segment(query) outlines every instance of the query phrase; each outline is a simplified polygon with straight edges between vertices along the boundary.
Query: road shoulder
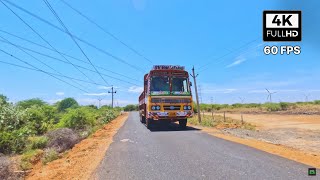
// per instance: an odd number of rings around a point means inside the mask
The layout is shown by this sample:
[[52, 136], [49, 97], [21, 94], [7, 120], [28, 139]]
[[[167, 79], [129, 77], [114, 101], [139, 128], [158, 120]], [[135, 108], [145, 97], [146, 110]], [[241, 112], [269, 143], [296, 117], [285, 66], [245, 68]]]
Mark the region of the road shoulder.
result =
[[62, 158], [51, 162], [46, 165], [38, 164], [31, 172], [26, 179], [32, 180], [37, 179], [89, 179], [104, 157], [107, 150], [110, 145], [113, 141], [113, 137], [122, 126], [128, 118], [128, 113], [123, 113], [125, 114], [121, 115], [114, 120], [107, 124], [101, 129], [99, 130], [90, 137], [82, 141], [65, 154]]
[[298, 162], [308, 165], [313, 167], [320, 168], [320, 155], [312, 153], [306, 152], [289, 147], [277, 144], [273, 144], [253, 139], [246, 139], [238, 137], [233, 136], [229, 134], [224, 134], [219, 130], [215, 128], [202, 127], [198, 126], [190, 125], [191, 124], [188, 125], [192, 127], [201, 129], [202, 131], [207, 133], [213, 136], [244, 145], [270, 153], [276, 155], [292, 160]]

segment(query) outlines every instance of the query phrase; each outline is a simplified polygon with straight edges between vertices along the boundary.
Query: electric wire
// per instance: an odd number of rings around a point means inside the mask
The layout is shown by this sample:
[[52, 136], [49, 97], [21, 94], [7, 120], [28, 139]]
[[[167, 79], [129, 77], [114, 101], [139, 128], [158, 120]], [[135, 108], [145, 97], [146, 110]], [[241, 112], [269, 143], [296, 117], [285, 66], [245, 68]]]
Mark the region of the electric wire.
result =
[[15, 58], [15, 59], [28, 65], [36, 69], [41, 72], [50, 76], [56, 79], [69, 85], [73, 87], [86, 93], [87, 93], [89, 92], [72, 84], [68, 82], [63, 80], [63, 79], [57, 77], [47, 72], [40, 69], [29, 63], [28, 62], [21, 59], [17, 57], [12, 54], [9, 53], [2, 49], [0, 49], [0, 51], [6, 54], [11, 57]]
[[[54, 50], [50, 48], [40, 44], [27, 39], [16, 35], [6, 31], [0, 29], [0, 32], [2, 32], [9, 35], [19, 39], [27, 42], [40, 47], [44, 48], [48, 50], [56, 52]], [[97, 68], [109, 72], [113, 73], [118, 75], [135, 81], [140, 82], [140, 81], [131, 77], [118, 73], [114, 71], [112, 71], [101, 66], [98, 66], [96, 65]], [[59, 52], [65, 56], [84, 63], [89, 64], [89, 62], [85, 60], [72, 56], [63, 52]], [[32, 50], [28, 48], [15, 44], [21, 48], [34, 52], [38, 54], [44, 55], [46, 55], [37, 51]], [[7, 43], [7, 42], [0, 40], [1, 41]], [[69, 61], [68, 64], [70, 64]]]
[[65, 30], [71, 38], [73, 41], [77, 46], [88, 61], [95, 70], [107, 85], [109, 85], [109, 84], [97, 69], [90, 59], [78, 43], [71, 34], [67, 27], [65, 25], [56, 12], [47, 0], [43, 0], [47, 6], [54, 15], [59, 22], [64, 28]]
[[141, 57], [147, 61], [151, 63], [153, 62], [148, 58], [135, 49], [130, 46], [126, 43], [120, 39], [112, 33], [104, 28], [100, 25], [94, 21], [86, 15], [72, 6], [72, 5], [63, 0], [59, 0], [62, 2], [71, 9], [88, 21], [95, 25], [95, 26], [106, 34], [110, 36], [114, 39], [116, 40], [129, 49], [137, 55]]
[[84, 73], [79, 69], [70, 61], [64, 56], [55, 48], [45, 39], [44, 39], [42, 35], [40, 34], [33, 28], [24, 20], [15, 12], [1, 0], [1, 3], [9, 10], [17, 17], [27, 26], [36, 34], [53, 49], [62, 57], [66, 60], [70, 62], [78, 71], [91, 81], [94, 82], [91, 78], [90, 78]]
[[[89, 46], [106, 55], [120, 62], [129, 66], [134, 69], [143, 73], [145, 72], [144, 70], [134, 65], [129, 63], [121, 58], [120, 58], [105, 50], [101, 48], [100, 48], [93, 44], [73, 34], [71, 34], [74, 38]], [[1, 1], [5, 1], [9, 4], [22, 11], [26, 13], [44, 23], [62, 32], [67, 34], [67, 32], [63, 29], [57, 26], [45, 19], [39, 16], [12, 2], [7, 0], [0, 0]]]
[[[0, 37], [1, 38], [5, 40], [5, 41], [13, 46], [14, 46], [25, 53], [26, 54], [30, 56], [31, 57], [45, 66], [52, 70], [60, 75], [62, 75], [62, 73], [61, 73], [49, 65], [45, 63], [41, 60], [37, 58], [23, 49], [18, 46], [17, 46], [11, 42], [7, 39], [1, 36]], [[87, 88], [77, 82], [73, 80], [71, 80], [79, 86], [83, 87], [81, 88]]]

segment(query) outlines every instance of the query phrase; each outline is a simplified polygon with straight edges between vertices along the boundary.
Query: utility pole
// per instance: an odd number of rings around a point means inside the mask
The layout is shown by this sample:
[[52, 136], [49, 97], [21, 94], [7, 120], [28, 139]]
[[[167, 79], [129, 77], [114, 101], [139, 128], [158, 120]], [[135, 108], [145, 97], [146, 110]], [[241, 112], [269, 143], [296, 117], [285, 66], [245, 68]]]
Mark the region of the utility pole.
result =
[[199, 74], [195, 75], [194, 66], [192, 69], [192, 74], [189, 74], [193, 77], [195, 90], [196, 96], [197, 107], [198, 113], [198, 120], [200, 124], [201, 122], [201, 118], [200, 109], [199, 100], [198, 93], [197, 89], [196, 78], [198, 75]]
[[101, 104], [101, 100], [103, 99], [99, 98], [98, 101], [99, 101], [99, 105], [98, 107], [100, 110]]
[[213, 97], [211, 97], [211, 109], [212, 119], [214, 122], [214, 118], [213, 105]]
[[112, 102], [111, 107], [113, 108], [114, 95], [116, 92], [115, 90], [114, 92], [114, 87], [112, 85], [111, 89], [112, 90], [107, 92], [112, 94]]

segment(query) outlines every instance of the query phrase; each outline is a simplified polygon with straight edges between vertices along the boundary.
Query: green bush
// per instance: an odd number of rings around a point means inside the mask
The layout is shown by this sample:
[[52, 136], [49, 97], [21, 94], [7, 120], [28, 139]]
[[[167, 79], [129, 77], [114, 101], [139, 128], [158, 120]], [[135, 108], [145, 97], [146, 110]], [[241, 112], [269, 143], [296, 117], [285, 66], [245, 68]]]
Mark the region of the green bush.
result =
[[124, 107], [124, 111], [138, 111], [139, 110], [138, 105], [128, 104], [130, 105], [128, 105]]
[[57, 106], [57, 110], [60, 112], [62, 112], [66, 111], [66, 109], [70, 108], [74, 108], [79, 107], [79, 105], [77, 101], [75, 99], [71, 98], [66, 98], [62, 100], [63, 101], [58, 102]]
[[23, 154], [21, 158], [20, 166], [22, 170], [27, 170], [31, 169], [33, 164], [36, 164], [39, 160], [40, 162], [42, 155], [43, 157], [43, 151], [38, 149], [36, 150], [31, 150], [27, 151], [24, 153]]
[[47, 163], [55, 160], [59, 158], [59, 154], [53, 149], [49, 148], [50, 149], [46, 149], [44, 155], [42, 159], [42, 163], [44, 164], [48, 164]]
[[22, 152], [25, 148], [28, 136], [32, 135], [33, 134], [29, 127], [25, 127], [17, 130], [9, 131], [0, 131], [0, 153], [9, 154], [14, 153], [18, 153]]
[[283, 102], [281, 102], [279, 103], [281, 110], [287, 110], [289, 106], [289, 103]]
[[268, 111], [280, 111], [281, 109], [280, 105], [276, 103], [265, 103], [265, 107], [266, 107]]
[[312, 103], [316, 104], [320, 104], [320, 100], [316, 100]]
[[38, 135], [40, 135], [46, 132], [52, 126], [54, 119], [54, 112], [52, 108], [53, 107], [47, 106], [40, 107], [36, 106], [32, 106], [32, 107], [27, 109], [26, 111], [26, 115], [25, 117], [29, 124], [31, 124], [31, 125], [33, 129], [36, 133]]
[[91, 109], [84, 107], [79, 107], [81, 108], [74, 109], [70, 109], [62, 116], [61, 120], [58, 125], [58, 127], [65, 127], [73, 129], [85, 129], [87, 125], [88, 126], [94, 126], [96, 123], [96, 119], [98, 118], [98, 114], [94, 111]]
[[28, 139], [28, 143], [27, 145], [28, 149], [41, 149], [45, 148], [48, 142], [48, 138], [44, 136], [36, 136], [34, 137], [29, 137]]
[[25, 109], [29, 108], [33, 106], [38, 106], [38, 107], [46, 105], [47, 103], [42, 100], [38, 98], [32, 98], [34, 99], [23, 100], [25, 101], [20, 101], [17, 103], [17, 107], [18, 106], [24, 109]]
[[119, 111], [113, 110], [105, 110], [107, 111], [102, 111], [101, 114], [101, 120], [103, 124], [107, 123], [114, 119], [119, 115]]
[[0, 131], [11, 131], [16, 130], [26, 125], [27, 123], [25, 120], [25, 110], [22, 110], [18, 108], [11, 104], [8, 104], [0, 106]]

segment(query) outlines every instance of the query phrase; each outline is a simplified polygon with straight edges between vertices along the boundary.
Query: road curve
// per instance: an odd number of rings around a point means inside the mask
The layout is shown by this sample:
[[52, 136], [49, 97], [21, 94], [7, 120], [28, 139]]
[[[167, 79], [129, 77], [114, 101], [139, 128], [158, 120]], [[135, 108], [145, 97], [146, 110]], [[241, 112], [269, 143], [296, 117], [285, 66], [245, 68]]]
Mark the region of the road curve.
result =
[[149, 131], [139, 120], [138, 113], [134, 112], [129, 114], [129, 118], [116, 135], [106, 154], [104, 159], [94, 174], [94, 179], [135, 179], [139, 180], [146, 179], [175, 179], [229, 179], [292, 179], [316, 179], [308, 177], [307, 172], [308, 166], [246, 146], [214, 137], [196, 129], [189, 127], [183, 131], [173, 124], [168, 127], [163, 127]]

